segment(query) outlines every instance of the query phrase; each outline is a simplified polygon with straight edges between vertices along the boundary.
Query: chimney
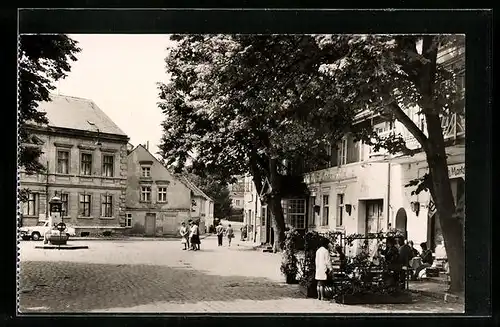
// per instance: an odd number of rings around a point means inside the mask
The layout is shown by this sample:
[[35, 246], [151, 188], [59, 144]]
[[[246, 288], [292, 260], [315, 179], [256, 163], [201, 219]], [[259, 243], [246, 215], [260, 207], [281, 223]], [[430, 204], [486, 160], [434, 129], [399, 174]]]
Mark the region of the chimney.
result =
[[149, 141], [147, 141], [146, 144], [146, 148], [149, 152]]

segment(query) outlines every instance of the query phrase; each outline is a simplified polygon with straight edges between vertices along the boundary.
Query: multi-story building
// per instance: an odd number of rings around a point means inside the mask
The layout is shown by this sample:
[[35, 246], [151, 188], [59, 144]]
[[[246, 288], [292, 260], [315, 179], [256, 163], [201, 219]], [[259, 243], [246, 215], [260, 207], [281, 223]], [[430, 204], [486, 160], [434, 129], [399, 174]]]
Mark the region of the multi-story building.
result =
[[231, 198], [232, 202], [232, 207], [236, 209], [243, 209], [244, 207], [244, 198], [245, 186], [244, 175], [243, 177], [239, 177], [235, 183], [228, 186], [229, 192], [229, 197]]
[[213, 219], [213, 201], [192, 183], [188, 181], [185, 177], [173, 174], [152, 155], [144, 145], [138, 145], [128, 155], [128, 175], [126, 195], [126, 220], [127, 233], [149, 236], [177, 235], [181, 223], [192, 219], [200, 222], [200, 231], [205, 233], [205, 222]]
[[129, 138], [92, 100], [66, 96], [51, 95], [51, 101], [39, 103], [39, 110], [45, 112], [49, 123], [45, 125], [27, 125], [27, 129], [34, 135], [37, 142], [31, 146], [41, 147], [42, 153], [39, 160], [46, 166], [46, 172], [30, 175], [26, 174], [23, 167], [19, 167], [20, 179], [20, 187], [30, 190], [27, 201], [21, 204], [22, 225], [35, 225], [40, 220], [45, 220], [49, 213], [48, 201], [57, 194], [63, 202], [62, 220], [68, 225], [74, 226], [78, 234], [84, 232], [92, 234], [107, 230], [121, 231], [125, 225], [125, 201], [127, 162], [127, 145]]
[[[428, 242], [432, 249], [442, 247], [443, 242], [439, 225], [429, 192], [423, 192], [418, 195], [411, 195], [413, 188], [405, 187], [409, 181], [422, 176], [428, 171], [425, 153], [421, 152], [412, 157], [401, 155], [389, 155], [384, 149], [375, 152], [373, 148], [361, 142], [356, 142], [351, 135], [346, 135], [336, 146], [328, 145], [327, 150], [330, 159], [325, 167], [306, 173], [304, 179], [310, 191], [310, 197], [299, 199], [283, 199], [283, 206], [286, 224], [301, 230], [339, 230], [348, 233], [366, 233], [395, 228], [407, 233], [408, 238], [417, 243]], [[463, 115], [453, 114], [442, 119], [442, 126], [446, 144], [447, 159], [453, 192], [456, 203], [464, 196], [465, 166], [465, 150], [464, 146], [465, 126]], [[370, 123], [378, 134], [382, 136], [392, 133], [401, 134], [410, 149], [416, 149], [421, 146], [401, 123], [376, 115], [369, 111], [358, 113], [356, 123]], [[264, 243], [272, 242], [272, 227], [269, 221], [269, 211], [256, 198], [257, 192], [250, 189], [245, 194], [245, 206], [257, 213], [258, 218], [249, 218], [250, 222], [262, 221], [256, 230], [260, 235], [259, 240]], [[464, 67], [464, 45], [456, 45], [445, 49], [441, 49], [438, 63], [442, 65], [454, 65]], [[425, 118], [420, 114], [418, 108], [406, 108], [407, 115], [426, 133]]]

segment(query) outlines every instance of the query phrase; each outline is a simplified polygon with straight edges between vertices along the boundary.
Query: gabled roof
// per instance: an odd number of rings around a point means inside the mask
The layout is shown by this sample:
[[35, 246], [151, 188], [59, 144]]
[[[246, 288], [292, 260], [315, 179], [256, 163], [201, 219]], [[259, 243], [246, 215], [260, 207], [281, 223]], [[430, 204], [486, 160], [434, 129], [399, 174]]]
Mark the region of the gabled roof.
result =
[[47, 126], [95, 132], [97, 127], [101, 133], [127, 136], [93, 101], [88, 99], [59, 95], [50, 94], [51, 101], [39, 103], [38, 111], [45, 112], [49, 122]]
[[145, 151], [150, 154], [150, 155], [153, 159], [155, 161], [164, 167], [164, 169], [168, 171], [171, 175], [182, 183], [193, 192], [196, 196], [200, 196], [206, 198], [207, 200], [214, 201], [209, 197], [194, 184], [191, 182], [185, 177], [181, 175], [172, 172], [166, 167], [152, 154], [149, 151], [146, 147], [141, 144], [139, 144], [131, 151], [130, 151], [129, 155], [136, 151], [140, 146], [144, 151]]
[[188, 180], [185, 176], [179, 176], [179, 177], [183, 183], [187, 185], [186, 186], [192, 190], [195, 195], [203, 197], [208, 200], [210, 201], [214, 201], [208, 196], [200, 189], [194, 184]]

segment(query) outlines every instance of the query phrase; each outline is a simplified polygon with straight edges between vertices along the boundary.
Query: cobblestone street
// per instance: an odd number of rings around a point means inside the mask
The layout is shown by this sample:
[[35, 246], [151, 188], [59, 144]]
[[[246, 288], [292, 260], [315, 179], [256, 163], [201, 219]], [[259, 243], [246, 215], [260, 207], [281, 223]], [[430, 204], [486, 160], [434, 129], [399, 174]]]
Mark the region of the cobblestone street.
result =
[[415, 295], [414, 303], [409, 305], [357, 305], [347, 306], [304, 298], [296, 285], [286, 285], [279, 271], [280, 255], [251, 250], [248, 246], [238, 246], [238, 240], [230, 247], [216, 247], [217, 239], [211, 236], [202, 241], [202, 251], [182, 251], [180, 241], [174, 240], [72, 241], [73, 244], [85, 244], [89, 246], [89, 250], [70, 250], [64, 251], [34, 249], [42, 242], [24, 241], [20, 244], [19, 310], [23, 313], [42, 312], [215, 312], [345, 313], [385, 313], [389, 312], [402, 313], [433, 312], [438, 313], [463, 313], [463, 305], [448, 303], [422, 296]]

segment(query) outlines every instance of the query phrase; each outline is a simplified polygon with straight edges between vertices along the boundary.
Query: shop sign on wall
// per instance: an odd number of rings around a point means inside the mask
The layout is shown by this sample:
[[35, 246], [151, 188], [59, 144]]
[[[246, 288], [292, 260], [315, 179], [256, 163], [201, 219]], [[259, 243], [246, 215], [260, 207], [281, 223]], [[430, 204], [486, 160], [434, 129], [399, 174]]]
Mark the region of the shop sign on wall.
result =
[[460, 163], [462, 164], [457, 164], [448, 166], [449, 179], [450, 178], [465, 177], [465, 163]]

